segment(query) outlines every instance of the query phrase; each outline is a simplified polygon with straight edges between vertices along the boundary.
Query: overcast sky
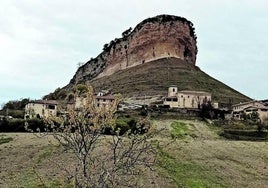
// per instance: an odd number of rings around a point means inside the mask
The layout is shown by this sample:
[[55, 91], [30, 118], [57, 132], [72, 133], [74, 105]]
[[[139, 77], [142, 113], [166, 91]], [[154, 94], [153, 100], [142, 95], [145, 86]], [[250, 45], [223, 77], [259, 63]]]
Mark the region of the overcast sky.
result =
[[211, 0], [102, 0], [95, 1], [91, 0], [78, 1], [72, 0], [48, 0], [44, 1], [32, 0], [0, 0], [0, 6], [0, 89], [0, 104], [12, 100], [24, 98], [38, 99], [60, 87], [66, 86], [76, 71], [78, 62], [87, 62], [91, 57], [95, 57], [101, 52], [103, 45], [115, 38], [119, 38], [122, 32], [130, 27], [134, 28], [138, 23], [147, 18], [162, 14], [170, 14], [184, 17], [193, 22], [197, 36], [198, 53], [196, 65], [211, 76], [221, 81], [248, 96], [255, 99], [268, 99], [268, 83], [267, 78], [268, 64], [268, 0], [223, 0], [219, 1]]

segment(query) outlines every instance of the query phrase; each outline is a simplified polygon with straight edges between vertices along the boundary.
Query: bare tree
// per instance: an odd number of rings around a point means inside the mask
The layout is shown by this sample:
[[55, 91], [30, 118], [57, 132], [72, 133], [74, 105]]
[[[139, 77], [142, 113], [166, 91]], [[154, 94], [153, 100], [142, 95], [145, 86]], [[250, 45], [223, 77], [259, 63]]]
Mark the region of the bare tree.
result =
[[[151, 138], [155, 135], [155, 131], [151, 129], [145, 134], [141, 135], [132, 133], [129, 130], [124, 136], [119, 136], [119, 130], [115, 130], [116, 115], [116, 111], [119, 100], [118, 96], [109, 106], [98, 107], [92, 87], [88, 85], [87, 89], [85, 102], [80, 106], [79, 110], [75, 109], [75, 105], [68, 109], [67, 115], [58, 117], [53, 116], [46, 119], [45, 120], [48, 130], [52, 132], [54, 137], [58, 142], [67, 151], [73, 152], [76, 160], [75, 169], [68, 170], [70, 179], [72, 179], [74, 183], [74, 187], [87, 187], [112, 187], [136, 185], [135, 177], [138, 177], [142, 171], [148, 168], [151, 169], [155, 162], [156, 156], [156, 151]], [[102, 134], [107, 127], [111, 128], [114, 132], [114, 134], [109, 136]], [[148, 118], [139, 122], [139, 124], [149, 124]], [[70, 169], [71, 167], [66, 166]]]

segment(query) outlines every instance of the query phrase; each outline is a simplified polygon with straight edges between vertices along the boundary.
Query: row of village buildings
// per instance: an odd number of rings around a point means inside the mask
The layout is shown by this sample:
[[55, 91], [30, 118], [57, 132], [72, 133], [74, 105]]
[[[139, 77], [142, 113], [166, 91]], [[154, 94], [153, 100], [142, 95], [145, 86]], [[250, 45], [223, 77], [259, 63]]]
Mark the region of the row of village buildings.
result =
[[[168, 88], [168, 95], [163, 98], [163, 105], [168, 106], [171, 108], [188, 109], [196, 110], [200, 109], [202, 104], [210, 103], [214, 109], [219, 109], [218, 103], [212, 101], [211, 93], [200, 91], [190, 91], [188, 90], [178, 91], [178, 89], [175, 85]], [[253, 100], [251, 101], [232, 105], [230, 110], [228, 109], [230, 113], [232, 118], [238, 119], [242, 119], [244, 114], [248, 115], [254, 113], [252, 112], [257, 112], [262, 123], [268, 116], [268, 107], [267, 103], [268, 101], [264, 102]], [[36, 100], [28, 103], [25, 108], [25, 119], [29, 118], [40, 117], [38, 118], [47, 117], [50, 115], [56, 116], [59, 112], [59, 103], [54, 100]], [[97, 106], [99, 107], [106, 106], [112, 103], [115, 99], [114, 95], [108, 92], [99, 92], [96, 96]], [[84, 98], [76, 98], [75, 100], [67, 104], [68, 109], [68, 105], [73, 106], [77, 109], [83, 105]]]

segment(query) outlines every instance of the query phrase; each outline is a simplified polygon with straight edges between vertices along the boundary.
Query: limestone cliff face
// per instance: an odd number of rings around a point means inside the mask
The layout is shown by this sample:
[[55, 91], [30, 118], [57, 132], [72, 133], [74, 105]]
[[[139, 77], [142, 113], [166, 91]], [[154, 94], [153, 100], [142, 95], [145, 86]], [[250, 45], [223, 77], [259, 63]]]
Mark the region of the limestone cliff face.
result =
[[124, 69], [152, 61], [158, 59], [169, 57], [175, 57], [183, 60], [187, 63], [195, 64], [197, 51], [196, 42], [196, 37], [192, 23], [184, 18], [175, 16], [165, 15], [162, 15], [146, 19], [136, 26], [132, 31], [130, 29], [122, 33], [123, 38], [115, 39], [108, 44], [105, 44], [102, 53], [79, 68], [70, 83], [74, 84], [113, 74], [118, 71]]

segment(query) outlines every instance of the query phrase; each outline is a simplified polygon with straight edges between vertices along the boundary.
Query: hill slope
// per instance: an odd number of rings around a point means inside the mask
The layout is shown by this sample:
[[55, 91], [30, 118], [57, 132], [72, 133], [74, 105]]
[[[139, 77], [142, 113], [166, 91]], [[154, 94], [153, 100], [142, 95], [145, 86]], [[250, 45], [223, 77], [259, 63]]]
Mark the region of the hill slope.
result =
[[97, 90], [106, 89], [110, 89], [116, 93], [120, 93], [127, 97], [135, 96], [154, 95], [167, 95], [167, 90], [170, 85], [176, 85], [179, 90], [197, 90], [211, 92], [213, 100], [219, 102], [228, 103], [230, 99], [234, 103], [245, 101], [249, 101], [249, 98], [219, 81], [211, 77], [202, 71], [194, 65], [187, 63], [180, 59], [174, 58], [163, 58], [127, 69], [118, 71], [112, 75], [89, 81], [95, 88]]

